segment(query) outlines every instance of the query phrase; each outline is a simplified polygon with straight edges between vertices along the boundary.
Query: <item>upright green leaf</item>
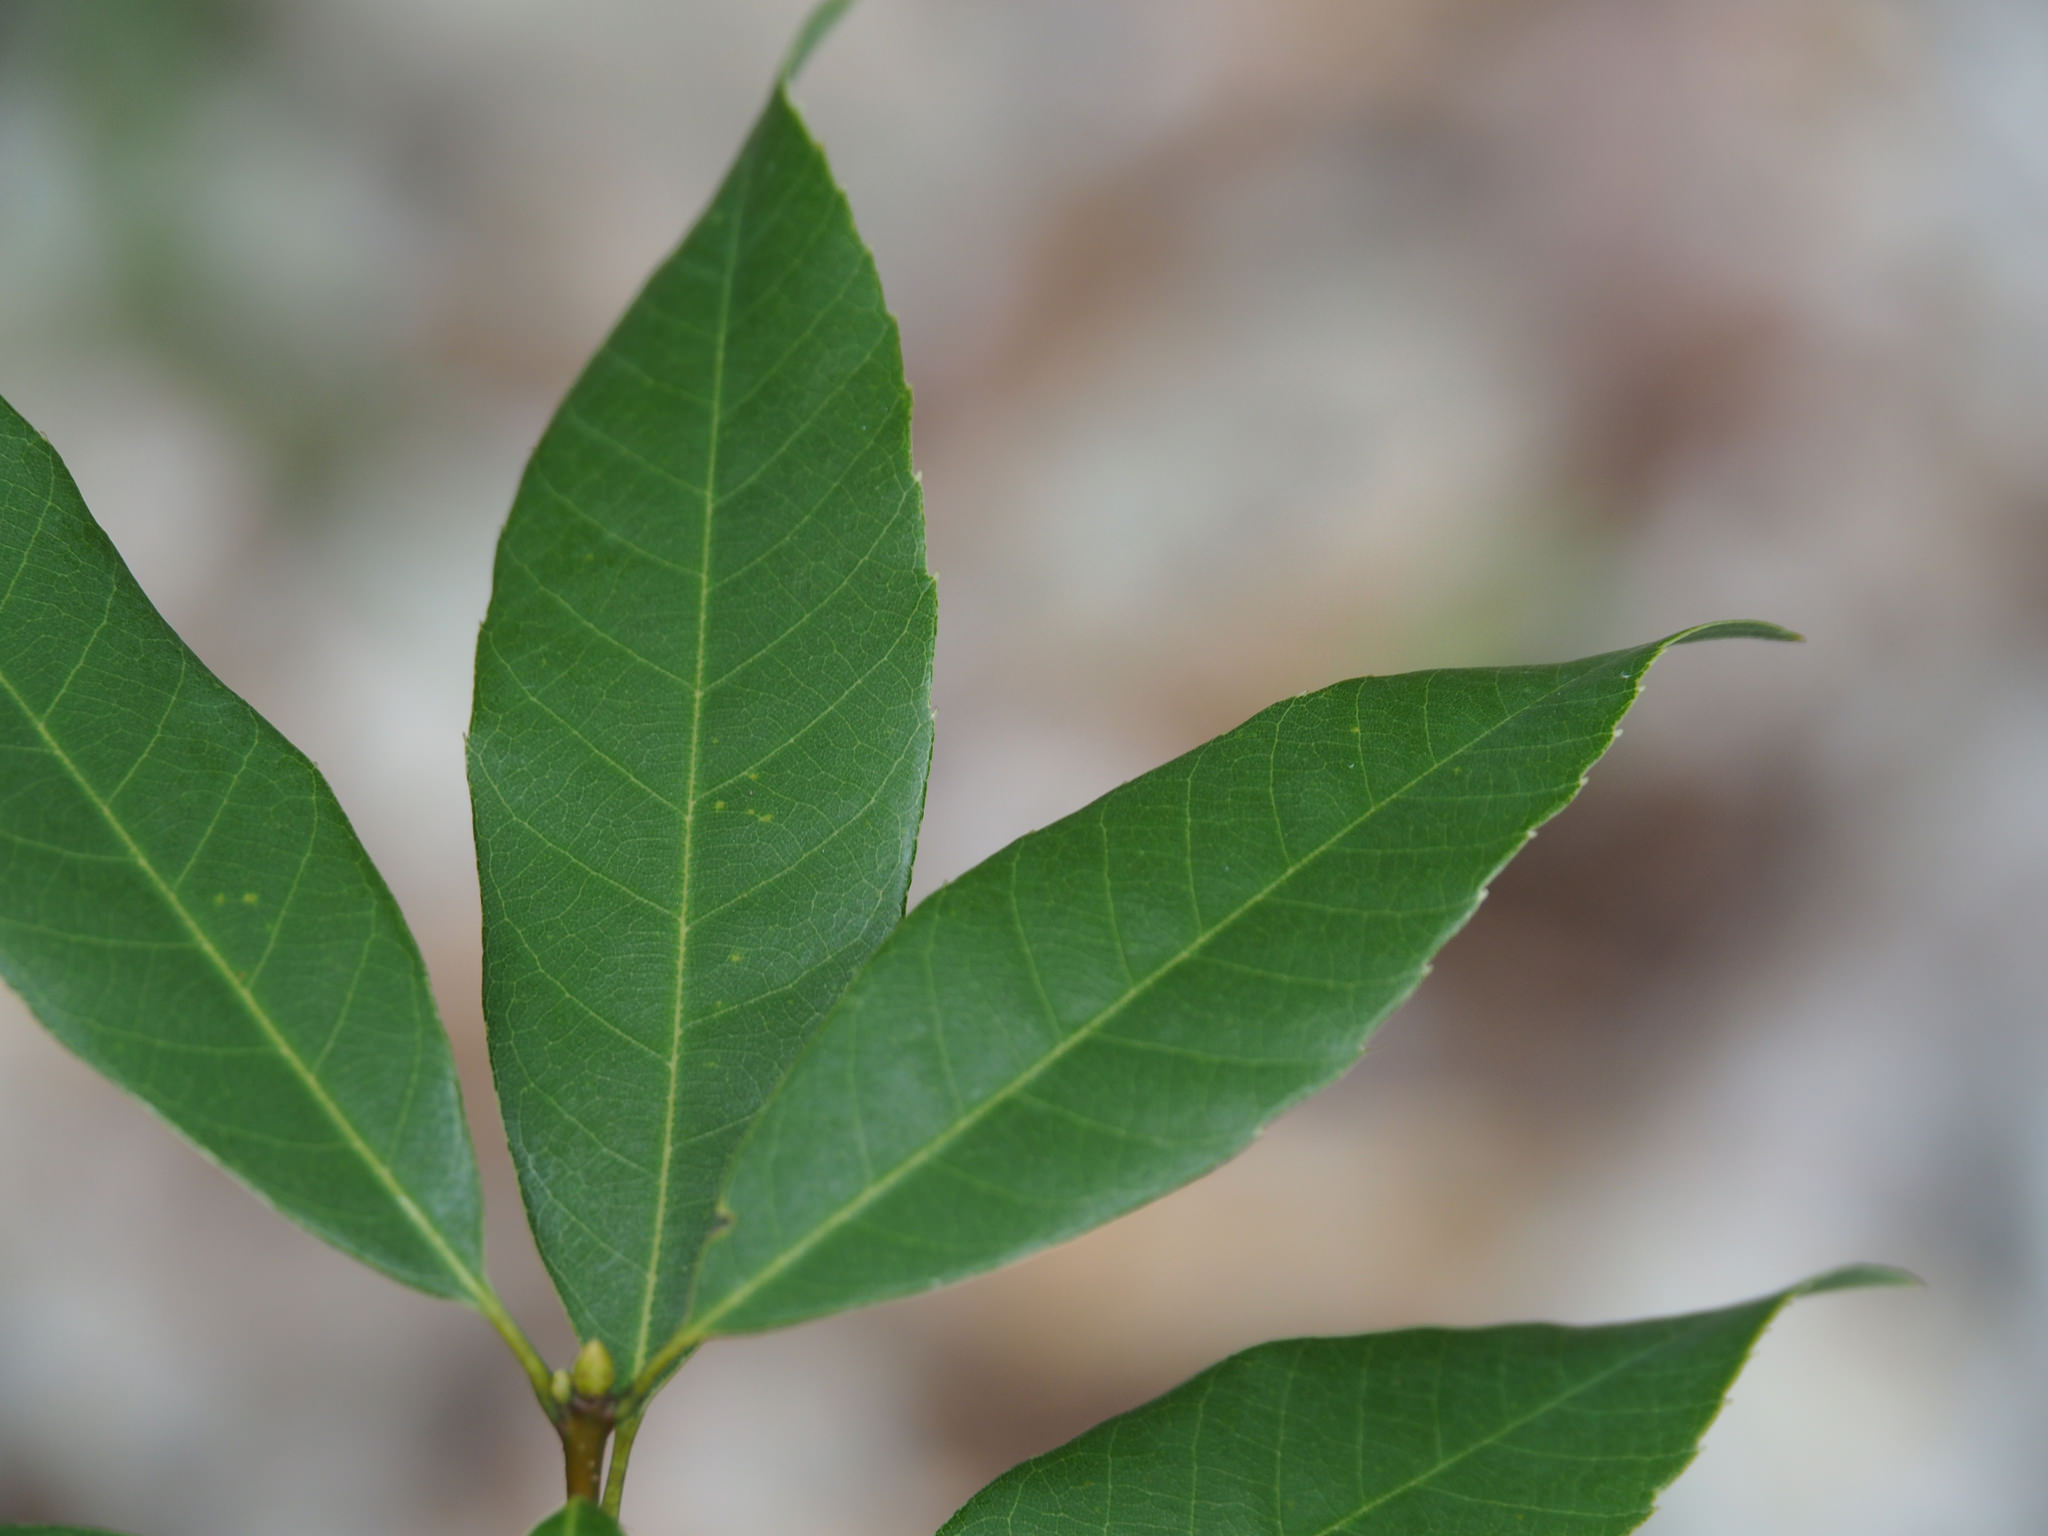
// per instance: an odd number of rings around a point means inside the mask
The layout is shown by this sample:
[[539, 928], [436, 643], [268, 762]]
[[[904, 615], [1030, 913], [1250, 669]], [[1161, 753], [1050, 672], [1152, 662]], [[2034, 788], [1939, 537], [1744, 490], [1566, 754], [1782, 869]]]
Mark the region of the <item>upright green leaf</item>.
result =
[[1617, 1536], [1648, 1518], [1656, 1495], [1686, 1467], [1759, 1334], [1789, 1299], [1810, 1292], [1901, 1281], [1894, 1272], [1859, 1267], [1726, 1310], [1606, 1327], [1511, 1326], [1464, 1332], [1433, 1329], [1268, 1344], [1235, 1356], [1162, 1397], [1006, 1474], [977, 1495], [942, 1528], [941, 1536], [1119, 1536], [1128, 1532], [1196, 1532], [1209, 1536]]
[[318, 770], [204, 667], [155, 612], [88, 511], [55, 451], [4, 402], [0, 406], [0, 972], [64, 1044], [138, 1096], [285, 1212], [337, 1246], [421, 1290], [484, 1302], [477, 1170], [448, 1049], [415, 941]]
[[485, 918], [486, 1015], [506, 1126], [540, 1249], [581, 1334], [604, 1340], [630, 1376], [681, 1321], [730, 1150], [848, 977], [901, 916], [930, 753], [929, 684], [934, 618], [898, 341], [872, 264], [821, 153], [778, 87], [710, 208], [603, 345], [538, 445], [499, 548], [492, 601], [479, 644], [470, 767]]
[[537, 1526], [530, 1536], [623, 1536], [618, 1524], [595, 1504], [578, 1498]]
[[[1233, 1154], [1279, 1109], [1337, 1076], [1356, 1058], [1371, 1027], [1418, 983], [1432, 955], [1470, 915], [1495, 871], [1578, 790], [1668, 640], [1568, 664], [1363, 678], [1293, 699], [999, 853], [913, 911], [847, 991], [736, 1157], [725, 1198], [734, 1226], [707, 1254], [694, 1317], [672, 1350], [709, 1334], [771, 1327], [959, 1278], [1083, 1230], [1187, 1181]], [[1745, 624], [1702, 627], [1673, 639], [1785, 633]]]

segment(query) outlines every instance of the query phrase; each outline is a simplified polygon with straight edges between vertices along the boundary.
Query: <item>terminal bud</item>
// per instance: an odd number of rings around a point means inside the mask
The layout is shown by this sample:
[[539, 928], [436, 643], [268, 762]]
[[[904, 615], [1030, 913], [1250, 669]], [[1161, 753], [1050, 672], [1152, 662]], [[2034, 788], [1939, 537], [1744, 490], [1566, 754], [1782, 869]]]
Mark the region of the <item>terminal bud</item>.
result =
[[572, 1368], [571, 1381], [575, 1394], [588, 1399], [600, 1399], [608, 1396], [615, 1382], [615, 1366], [607, 1348], [601, 1340], [591, 1339], [582, 1346]]

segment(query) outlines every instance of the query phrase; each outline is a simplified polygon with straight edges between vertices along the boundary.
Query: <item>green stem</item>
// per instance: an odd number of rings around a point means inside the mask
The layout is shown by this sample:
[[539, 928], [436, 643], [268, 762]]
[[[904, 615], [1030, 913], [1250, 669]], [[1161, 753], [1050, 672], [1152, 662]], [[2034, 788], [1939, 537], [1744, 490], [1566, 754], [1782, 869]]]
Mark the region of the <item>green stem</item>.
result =
[[614, 1421], [617, 1427], [603, 1501], [605, 1511], [617, 1518], [632, 1447], [650, 1399], [695, 1352], [702, 1340], [685, 1340], [679, 1335], [614, 1401]]
[[619, 1516], [625, 1478], [632, 1450], [644, 1413], [644, 1409], [621, 1421], [616, 1429], [611, 1459], [603, 1494], [602, 1509], [616, 1520]]
[[552, 1374], [542, 1358], [488, 1284], [479, 1279], [471, 1297], [473, 1304], [498, 1333], [525, 1371], [537, 1400], [551, 1421], [560, 1424], [563, 1411], [552, 1392]]
[[578, 1398], [558, 1426], [564, 1450], [566, 1498], [570, 1501], [581, 1499], [594, 1503], [599, 1499], [605, 1447], [613, 1426], [606, 1406]]

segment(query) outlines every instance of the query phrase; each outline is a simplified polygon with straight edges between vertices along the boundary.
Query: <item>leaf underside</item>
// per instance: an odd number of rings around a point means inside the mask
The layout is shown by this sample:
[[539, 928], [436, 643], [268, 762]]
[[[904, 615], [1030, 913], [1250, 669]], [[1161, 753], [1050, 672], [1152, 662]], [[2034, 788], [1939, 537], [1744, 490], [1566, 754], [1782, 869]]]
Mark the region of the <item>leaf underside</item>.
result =
[[1356, 1059], [1371, 1028], [1419, 982], [1433, 953], [1467, 920], [1491, 878], [1539, 824], [1567, 803], [1611, 740], [1653, 660], [1674, 640], [1785, 632], [1747, 623], [1706, 627], [1663, 641], [1563, 665], [1431, 672], [1355, 680], [1293, 699], [1002, 851], [914, 910], [851, 985], [737, 1153], [724, 1197], [733, 1225], [707, 1252], [687, 1339], [773, 1327], [964, 1277], [1087, 1229], [1192, 1179], [1237, 1152], [1279, 1109], [1332, 1080]]
[[618, 1524], [595, 1504], [579, 1499], [572, 1502], [551, 1516], [534, 1529], [530, 1536], [623, 1536]]
[[942, 1528], [941, 1536], [1118, 1536], [1139, 1532], [1196, 1532], [1208, 1536], [1619, 1536], [1647, 1519], [1657, 1493], [1685, 1469], [1759, 1334], [1790, 1298], [1818, 1290], [1899, 1282], [1896, 1273], [1862, 1267], [1725, 1310], [1605, 1327], [1510, 1326], [1467, 1331], [1433, 1329], [1273, 1343], [1237, 1355], [1163, 1396], [1007, 1473], [977, 1495]]
[[289, 1216], [363, 1261], [431, 1294], [478, 1297], [482, 1240], [477, 1172], [450, 1054], [417, 948], [395, 903], [316, 768], [203, 666], [156, 613], [89, 512], [55, 451], [17, 413], [0, 402], [0, 974], [62, 1042], [140, 1098]]
[[533, 455], [498, 552], [491, 606], [479, 642], [470, 771], [484, 907], [486, 1015], [505, 1124], [540, 1250], [581, 1336], [603, 1339], [629, 1377], [681, 1322], [729, 1152], [846, 980], [901, 916], [928, 767], [934, 610], [896, 329], [874, 270], [822, 155], [778, 87], [708, 212], [640, 295], [573, 389]]

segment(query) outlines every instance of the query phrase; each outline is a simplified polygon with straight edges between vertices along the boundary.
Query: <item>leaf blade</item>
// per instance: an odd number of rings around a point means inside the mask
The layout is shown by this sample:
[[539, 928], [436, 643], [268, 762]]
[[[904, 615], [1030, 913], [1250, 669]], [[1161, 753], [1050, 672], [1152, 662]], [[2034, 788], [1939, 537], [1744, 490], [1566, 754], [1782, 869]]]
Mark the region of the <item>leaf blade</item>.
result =
[[1469, 917], [1490, 878], [1543, 820], [1567, 804], [1609, 742], [1655, 657], [1678, 640], [1782, 630], [1706, 626], [1663, 641], [1559, 666], [1434, 672], [1355, 680], [1291, 700], [1004, 850], [919, 906], [854, 981], [739, 1150], [723, 1198], [734, 1225], [707, 1254], [697, 1307], [676, 1348], [711, 1334], [768, 1328], [959, 1278], [1084, 1230], [1196, 1176], [1239, 1150], [1263, 1121], [1347, 1068], [1372, 1027], [1419, 982], [1430, 956]]
[[1389, 1536], [1416, 1531], [1456, 1530], [1463, 1536], [1503, 1536], [1538, 1529], [1560, 1536], [1621, 1536], [1649, 1517], [1656, 1497], [1689, 1463], [1758, 1336], [1789, 1300], [1826, 1290], [1903, 1282], [1897, 1272], [1858, 1266], [1758, 1300], [1711, 1312], [1593, 1328], [1521, 1325], [1475, 1330], [1432, 1329], [1275, 1343], [1244, 1351], [1157, 1399], [1005, 1474], [975, 1496], [940, 1531], [947, 1536], [1104, 1536], [1127, 1529], [1196, 1529], [1219, 1536]]
[[845, 979], [900, 916], [929, 761], [932, 610], [898, 341], [870, 260], [822, 156], [778, 87], [713, 204], [603, 345], [536, 450], [501, 544], [491, 609], [480, 638], [470, 765], [486, 920], [486, 1014], [507, 1130], [541, 1252], [582, 1336], [603, 1338], [628, 1374], [680, 1323], [728, 1151]]
[[204, 668], [155, 612], [88, 511], [57, 454], [17, 413], [0, 401], [0, 620], [0, 749], [10, 766], [0, 808], [0, 971], [60, 1041], [153, 1108], [285, 1214], [354, 1256], [415, 1288], [484, 1305], [480, 1191], [452, 1062], [417, 948], [397, 907], [316, 768]]

